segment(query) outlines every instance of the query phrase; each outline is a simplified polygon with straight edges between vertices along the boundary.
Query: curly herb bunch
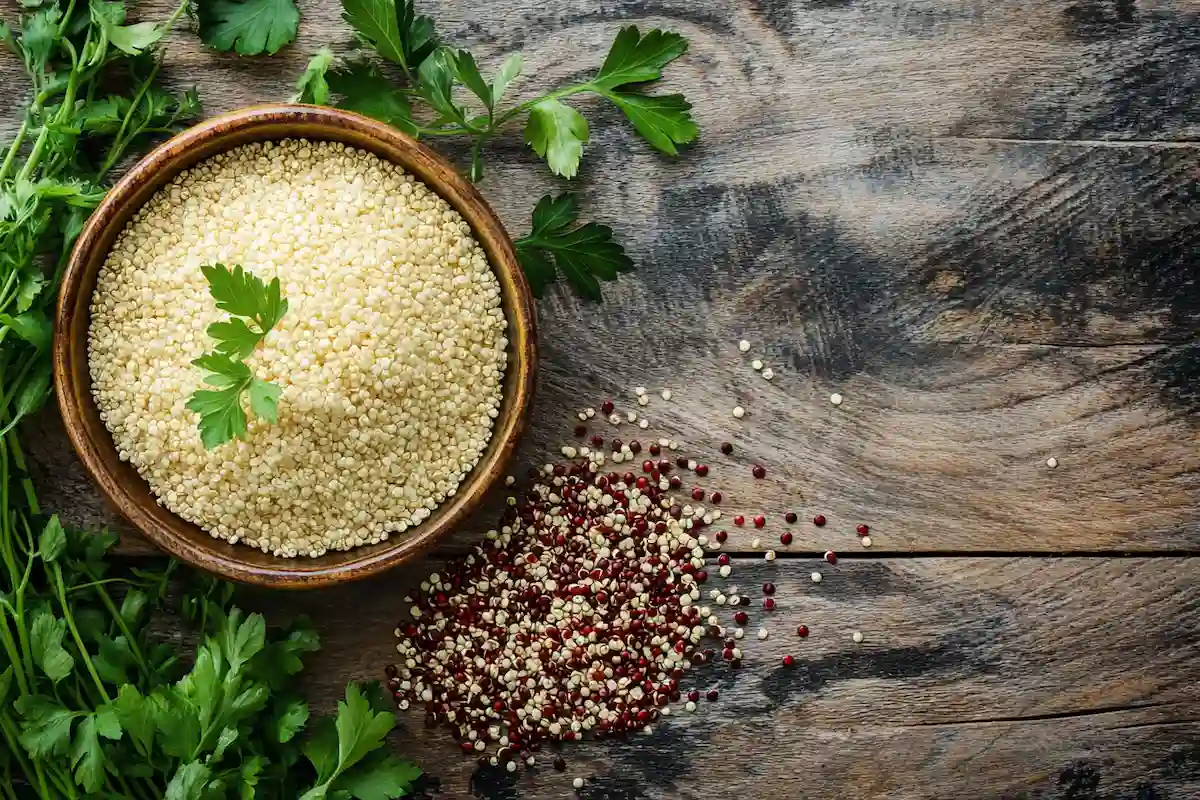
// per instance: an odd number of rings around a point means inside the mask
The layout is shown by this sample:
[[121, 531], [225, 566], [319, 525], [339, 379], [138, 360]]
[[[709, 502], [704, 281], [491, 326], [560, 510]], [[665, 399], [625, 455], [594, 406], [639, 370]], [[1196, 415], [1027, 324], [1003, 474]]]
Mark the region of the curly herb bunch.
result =
[[[344, 18], [377, 55], [398, 68], [404, 82], [397, 84], [386, 78], [372, 61], [360, 55], [340, 64], [328, 48], [315, 54], [297, 83], [297, 101], [336, 106], [379, 119], [417, 138], [466, 137], [471, 140], [470, 180], [483, 179], [483, 150], [488, 141], [513, 123], [524, 120], [524, 140], [559, 177], [574, 178], [591, 132], [586, 118], [567, 101], [575, 95], [593, 94], [614, 104], [642, 137], [658, 151], [673, 156], [699, 134], [687, 100], [680, 94], [650, 95], [641, 90], [663, 77], [663, 69], [687, 50], [687, 41], [681, 35], [656, 29], [643, 33], [633, 25], [620, 30], [604, 61], [590, 79], [514, 103], [504, 103], [511, 85], [520, 75], [524, 64], [519, 53], [511, 54], [490, 78], [484, 77], [472, 52], [439, 43], [433, 20], [416, 12], [412, 0], [343, 0]], [[585, 297], [600, 301], [599, 283], [633, 267], [606, 226], [584, 225], [576, 232], [568, 250], [545, 246], [535, 211], [535, 230], [525, 239], [540, 238], [539, 246], [518, 249], [536, 295], [557, 276], [555, 265]], [[573, 201], [545, 196], [538, 208], [570, 209], [570, 223], [578, 216]], [[557, 250], [553, 259], [540, 257]]]

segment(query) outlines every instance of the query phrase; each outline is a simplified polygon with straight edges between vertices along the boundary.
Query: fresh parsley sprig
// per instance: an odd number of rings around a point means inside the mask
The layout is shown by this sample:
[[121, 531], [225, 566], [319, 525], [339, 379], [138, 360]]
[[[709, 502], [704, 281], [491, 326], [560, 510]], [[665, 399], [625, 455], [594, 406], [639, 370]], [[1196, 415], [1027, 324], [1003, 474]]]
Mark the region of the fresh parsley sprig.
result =
[[[400, 67], [406, 84], [394, 85], [361, 58], [339, 66], [326, 49], [315, 55], [297, 84], [298, 101], [327, 105], [332, 95], [340, 96], [336, 105], [374, 116], [415, 136], [433, 137], [466, 135], [473, 140], [469, 176], [476, 181], [483, 177], [482, 149], [486, 142], [512, 121], [525, 118], [524, 139], [557, 175], [574, 178], [591, 131], [585, 118], [565, 100], [575, 95], [593, 94], [616, 104], [636, 131], [656, 149], [672, 156], [699, 133], [690, 113], [691, 106], [681, 94], [648, 95], [640, 89], [663, 78], [663, 69], [687, 50], [687, 41], [681, 35], [656, 29], [642, 34], [636, 26], [627, 26], [619, 32], [598, 72], [588, 81], [562, 87], [506, 108], [502, 107], [507, 88], [520, 75], [523, 64], [519, 53], [510, 55], [490, 79], [485, 79], [472, 53], [438, 43], [433, 20], [415, 13], [412, 0], [343, 0], [344, 18], [380, 57]], [[472, 110], [456, 98], [460, 87], [474, 96], [479, 108]], [[412, 104], [425, 105], [433, 119], [419, 122]]]
[[247, 56], [276, 53], [296, 38], [300, 21], [300, 13], [293, 0], [197, 0], [196, 7], [200, 39], [207, 45], [221, 52], [235, 51], [238, 55]]
[[560, 270], [587, 299], [602, 301], [599, 280], [615, 280], [619, 273], [631, 271], [634, 265], [619, 243], [613, 240], [613, 231], [607, 226], [591, 222], [575, 227], [579, 213], [577, 199], [568, 193], [555, 197], [546, 194], [538, 203], [533, 213], [531, 233], [515, 242], [517, 253], [535, 296], [541, 298], [547, 284], [554, 282]]
[[[523, 139], [557, 176], [575, 178], [590, 135], [589, 122], [568, 100], [573, 96], [591, 94], [612, 102], [641, 136], [658, 151], [674, 156], [699, 134], [689, 104], [681, 94], [649, 95], [641, 90], [662, 78], [664, 68], [687, 51], [687, 39], [676, 33], [655, 29], [643, 34], [635, 25], [621, 29], [598, 71], [588, 80], [507, 105], [505, 96], [524, 68], [521, 53], [511, 53], [488, 79], [470, 51], [440, 44], [432, 19], [416, 13], [413, 0], [343, 0], [343, 16], [369, 48], [400, 71], [402, 82], [390, 80], [374, 61], [360, 54], [340, 62], [327, 47], [315, 53], [297, 82], [295, 100], [320, 105], [333, 105], [378, 119], [418, 138], [465, 136], [471, 140], [469, 176], [473, 182], [484, 178], [484, 146], [507, 126], [524, 118]], [[534, 231], [519, 243], [518, 252], [536, 295], [561, 272], [587, 298], [601, 300], [599, 284], [633, 268], [609, 228], [591, 223], [572, 229], [579, 212], [574, 199], [544, 197], [534, 214]], [[462, 94], [474, 98], [470, 104], [462, 102]]]
[[281, 295], [280, 281], [277, 277], [268, 284], [236, 264], [232, 270], [222, 264], [201, 267], [217, 308], [233, 315], [231, 319], [210, 324], [206, 331], [215, 342], [214, 350], [194, 360], [192, 364], [208, 372], [204, 382], [217, 388], [196, 390], [186, 407], [200, 415], [199, 430], [204, 447], [211, 449], [235, 438], [244, 438], [248, 425], [242, 399], [247, 394], [251, 413], [273, 424], [276, 420], [280, 387], [255, 377], [245, 361], [287, 312], [289, 303]]

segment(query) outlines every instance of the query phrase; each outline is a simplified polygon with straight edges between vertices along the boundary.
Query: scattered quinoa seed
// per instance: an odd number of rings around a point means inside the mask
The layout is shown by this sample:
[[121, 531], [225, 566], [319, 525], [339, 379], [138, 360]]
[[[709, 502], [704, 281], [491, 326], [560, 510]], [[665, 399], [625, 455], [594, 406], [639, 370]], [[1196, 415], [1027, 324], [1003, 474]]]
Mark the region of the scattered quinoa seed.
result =
[[757, 638], [760, 640], [764, 640], [768, 639], [769, 635], [769, 631], [765, 628], [760, 628], [757, 633]]
[[818, 514], [814, 516], [812, 521], [814, 525], [820, 527], [825, 525], [827, 521], [825, 515]]
[[744, 339], [738, 342], [738, 347], [739, 351], [743, 353], [749, 352], [751, 348], [751, 343]]
[[809, 634], [809, 629], [807, 625], [802, 624], [797, 627], [797, 635], [801, 638], [806, 638]]
[[741, 406], [735, 406], [732, 412], [733, 417], [740, 419], [744, 417], [746, 412]]
[[577, 790], [582, 789], [585, 785], [584, 779], [580, 777], [575, 777], [572, 782], [573, 788]]
[[869, 548], [872, 544], [872, 540], [870, 536], [864, 536], [860, 537], [860, 541], [861, 545], [865, 548]]
[[840, 406], [843, 402], [843, 396], [838, 393], [834, 393], [830, 395], [829, 399], [832, 404], [836, 406]]
[[1055, 457], [1051, 457], [1046, 460], [1046, 466], [1052, 469], [1058, 467], [1058, 461]]
[[761, 373], [763, 378], [769, 381], [772, 380], [775, 375], [774, 371], [770, 368], [766, 368]]
[[760, 371], [763, 367], [763, 361], [756, 359], [751, 362], [751, 366], [753, 370]]
[[832, 565], [836, 564], [838, 560], [837, 555], [832, 551], [826, 551], [823, 557], [826, 562]]
[[856, 528], [856, 532], [861, 536], [866, 536], [870, 530], [868, 525], [864, 524], [859, 524]]
[[852, 638], [853, 642], [857, 643], [861, 643], [864, 638], [863, 634], [859, 631], [853, 631]]
[[820, 583], [822, 580], [822, 573], [815, 571], [811, 573], [810, 577], [813, 583]]
[[672, 398], [672, 391], [669, 389], [662, 389], [661, 396], [664, 401], [670, 401]]
[[734, 448], [731, 442], [725, 441], [720, 446], [720, 450], [723, 454], [728, 455], [732, 455]]

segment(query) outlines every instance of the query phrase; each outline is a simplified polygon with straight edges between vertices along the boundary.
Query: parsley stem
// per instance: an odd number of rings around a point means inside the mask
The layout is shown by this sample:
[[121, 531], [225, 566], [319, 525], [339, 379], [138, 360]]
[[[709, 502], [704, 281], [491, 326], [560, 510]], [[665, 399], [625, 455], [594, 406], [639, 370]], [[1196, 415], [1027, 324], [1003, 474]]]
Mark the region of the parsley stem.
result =
[[556, 100], [578, 94], [597, 90], [589, 82], [556, 90], [541, 96], [526, 101], [510, 109], [499, 117], [491, 127], [495, 129], [499, 128], [515, 117], [530, 110], [539, 103], [548, 100]]
[[106, 703], [111, 702], [110, 698], [83, 641], [66, 598], [66, 594], [61, 570], [57, 564], [51, 563], [49, 569], [57, 596], [69, 629], [87, 669], [100, 695]]
[[28, 131], [29, 115], [27, 114], [23, 120], [11, 144], [4, 160], [3, 164], [0, 164], [0, 182], [4, 181], [7, 177], [11, 169], [12, 165]]

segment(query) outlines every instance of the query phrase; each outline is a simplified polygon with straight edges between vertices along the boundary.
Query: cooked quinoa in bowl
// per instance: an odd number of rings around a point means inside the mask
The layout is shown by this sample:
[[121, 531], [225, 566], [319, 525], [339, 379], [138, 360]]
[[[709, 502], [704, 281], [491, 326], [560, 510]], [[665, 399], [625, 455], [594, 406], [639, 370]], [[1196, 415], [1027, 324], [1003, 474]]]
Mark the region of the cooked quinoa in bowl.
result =
[[[466, 222], [448, 203], [400, 167], [364, 150], [334, 142], [288, 139], [243, 145], [195, 164], [158, 191], [128, 222], [103, 263], [91, 301], [88, 358], [93, 397], [121, 458], [136, 467], [161, 505], [213, 536], [280, 556], [313, 556], [380, 541], [421, 523], [456, 490], [487, 448], [500, 407], [508, 338], [498, 279]], [[216, 308], [201, 266], [238, 264], [267, 282], [278, 277], [290, 310], [246, 360], [256, 376], [281, 388], [276, 424], [252, 418], [245, 437], [206, 450], [188, 400], [203, 383], [205, 373], [190, 362], [212, 348], [206, 327], [229, 316]]]

